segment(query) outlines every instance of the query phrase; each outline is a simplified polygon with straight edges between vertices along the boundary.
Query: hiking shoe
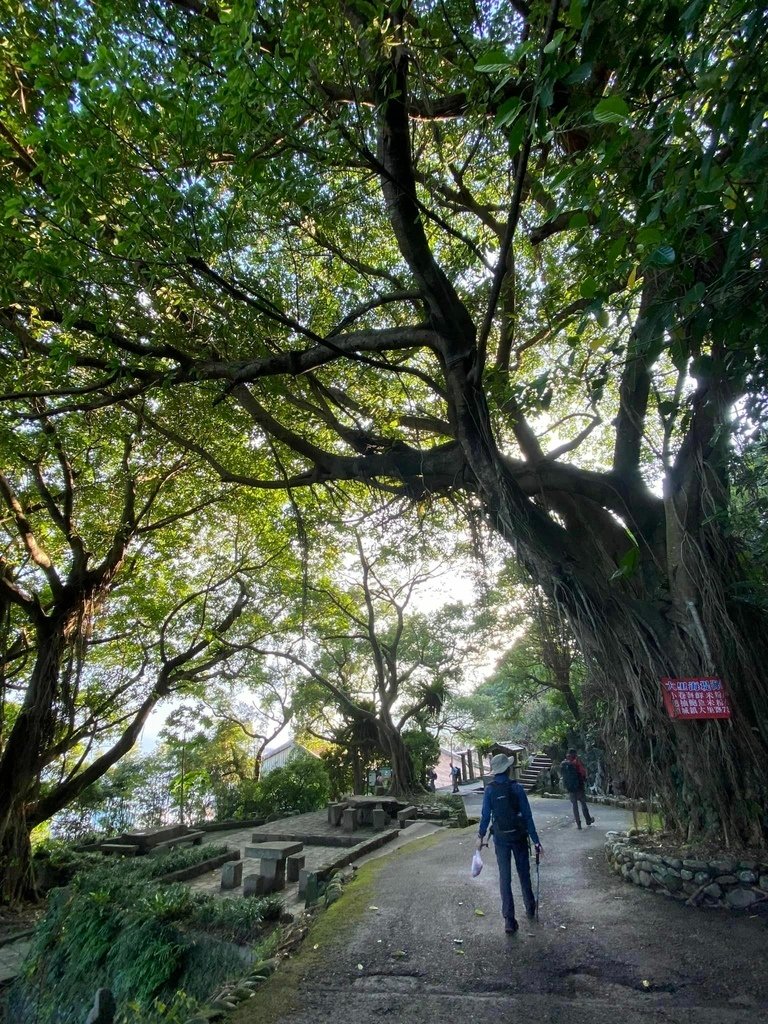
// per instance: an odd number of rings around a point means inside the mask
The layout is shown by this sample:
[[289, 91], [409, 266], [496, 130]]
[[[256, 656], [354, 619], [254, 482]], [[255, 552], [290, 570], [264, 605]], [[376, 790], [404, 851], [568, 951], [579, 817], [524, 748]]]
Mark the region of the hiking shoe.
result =
[[577, 823], [577, 828], [578, 830], [582, 830], [582, 825], [579, 823]]
[[588, 826], [590, 826], [594, 825], [596, 819], [592, 818], [590, 818], [587, 823]]
[[513, 934], [517, 932], [519, 928], [518, 922], [514, 919], [507, 919], [505, 922], [505, 933], [509, 934]]
[[526, 908], [526, 915], [528, 919], [535, 919], [536, 915], [537, 908], [535, 902], [531, 908]]

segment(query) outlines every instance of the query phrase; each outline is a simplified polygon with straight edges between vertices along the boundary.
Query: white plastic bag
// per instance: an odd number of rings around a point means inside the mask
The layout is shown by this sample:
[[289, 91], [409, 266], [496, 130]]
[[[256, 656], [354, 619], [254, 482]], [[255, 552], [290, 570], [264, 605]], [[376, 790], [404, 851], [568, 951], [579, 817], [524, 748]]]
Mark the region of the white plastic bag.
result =
[[471, 875], [473, 878], [479, 875], [483, 868], [483, 862], [479, 851], [475, 850], [472, 860], [471, 869]]

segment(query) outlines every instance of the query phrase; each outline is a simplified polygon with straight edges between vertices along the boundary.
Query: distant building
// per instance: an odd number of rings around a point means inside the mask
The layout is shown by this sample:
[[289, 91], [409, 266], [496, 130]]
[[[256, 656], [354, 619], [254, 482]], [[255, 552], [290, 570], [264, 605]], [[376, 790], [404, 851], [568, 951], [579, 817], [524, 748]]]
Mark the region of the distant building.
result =
[[317, 757], [319, 756], [302, 745], [292, 739], [271, 750], [266, 750], [263, 756], [261, 766], [261, 775], [264, 776], [274, 769], [285, 766], [292, 758], [298, 755], [306, 755]]

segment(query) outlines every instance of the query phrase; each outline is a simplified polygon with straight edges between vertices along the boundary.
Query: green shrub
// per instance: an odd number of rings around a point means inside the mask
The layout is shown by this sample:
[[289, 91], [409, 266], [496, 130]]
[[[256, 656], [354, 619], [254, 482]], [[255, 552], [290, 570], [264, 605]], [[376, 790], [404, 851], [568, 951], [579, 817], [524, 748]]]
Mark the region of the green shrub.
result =
[[321, 759], [307, 754], [300, 754], [291, 758], [285, 766], [273, 770], [261, 779], [258, 785], [257, 805], [259, 814], [269, 816], [274, 814], [283, 815], [293, 812], [303, 813], [321, 808], [328, 802], [330, 791], [330, 785], [328, 773]]
[[262, 943], [284, 907], [279, 895], [259, 899], [222, 899], [192, 892], [185, 885], [157, 883], [156, 876], [217, 852], [210, 847], [205, 850], [187, 849], [155, 857], [118, 861], [99, 857], [94, 866], [75, 875], [68, 887], [54, 890], [49, 897], [47, 912], [36, 929], [23, 978], [15, 985], [8, 1002], [13, 1021], [26, 1024], [83, 1024], [98, 987], [110, 987], [117, 998], [119, 1024], [181, 1024], [193, 1014], [195, 1000], [205, 1000], [221, 985], [240, 976], [253, 956], [232, 943]]
[[207, 896], [198, 896], [190, 920], [192, 926], [198, 926], [236, 942], [244, 942], [257, 936], [263, 929], [263, 923], [278, 920], [284, 906], [282, 898], [276, 895], [271, 895], [260, 899], [228, 898], [223, 899]]

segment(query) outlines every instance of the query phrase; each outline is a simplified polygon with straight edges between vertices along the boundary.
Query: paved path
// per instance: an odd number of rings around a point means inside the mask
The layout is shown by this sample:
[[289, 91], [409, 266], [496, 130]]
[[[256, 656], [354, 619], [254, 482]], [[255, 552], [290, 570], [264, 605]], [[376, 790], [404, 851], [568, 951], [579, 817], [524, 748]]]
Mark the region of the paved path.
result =
[[517, 936], [505, 936], [499, 910], [496, 867], [492, 852], [478, 880], [468, 876], [475, 831], [445, 830], [425, 842], [380, 858], [377, 869], [353, 884], [348, 894], [319, 920], [315, 944], [311, 933], [302, 953], [235, 1015], [235, 1024], [357, 1024], [378, 1019], [417, 1024], [516, 1022], [524, 1018], [540, 1024], [691, 1024], [753, 1024], [768, 1007], [768, 930], [764, 919], [719, 911], [694, 910], [627, 884], [608, 872], [603, 855], [604, 831], [627, 825], [626, 811], [596, 808], [597, 828], [576, 832], [566, 801], [531, 800], [545, 850], [541, 881], [540, 924], [523, 924]]

